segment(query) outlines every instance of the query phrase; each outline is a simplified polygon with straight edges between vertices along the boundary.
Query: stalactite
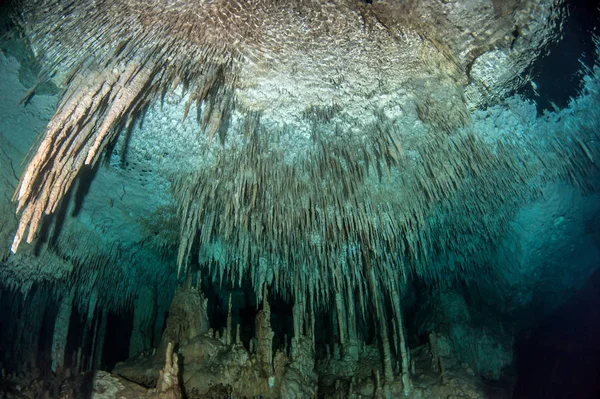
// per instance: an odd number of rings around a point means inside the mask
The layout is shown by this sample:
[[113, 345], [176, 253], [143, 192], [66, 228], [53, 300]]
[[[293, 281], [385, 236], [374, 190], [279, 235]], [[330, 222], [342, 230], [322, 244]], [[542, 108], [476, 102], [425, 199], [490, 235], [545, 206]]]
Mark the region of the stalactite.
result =
[[391, 355], [388, 334], [387, 320], [383, 301], [378, 282], [373, 270], [368, 275], [370, 288], [372, 295], [373, 305], [376, 311], [376, 322], [378, 322], [380, 330], [379, 335], [381, 342], [383, 357], [383, 364], [384, 378], [385, 382], [392, 382], [394, 379], [392, 364], [392, 357]]
[[96, 339], [95, 337], [96, 344], [93, 353], [93, 369], [97, 370], [101, 367], [103, 359], [103, 354], [105, 337], [106, 333], [107, 317], [107, 311], [103, 309], [102, 314], [96, 333]]
[[310, 301], [310, 310], [307, 316], [308, 316], [306, 321], [308, 328], [306, 328], [308, 334], [312, 341], [312, 347], [314, 348], [316, 345], [316, 341], [315, 328], [316, 322], [315, 307], [313, 301]]
[[65, 359], [65, 352], [68, 332], [69, 330], [70, 320], [74, 296], [74, 292], [71, 290], [63, 297], [59, 305], [58, 313], [55, 321], [52, 345], [52, 358], [51, 371], [58, 372], [62, 371]]
[[335, 300], [337, 317], [338, 327], [340, 338], [340, 344], [344, 347], [346, 343], [347, 329], [346, 323], [347, 317], [345, 310], [344, 301], [341, 293], [337, 292], [335, 295]]
[[16, 352], [26, 366], [32, 369], [36, 367], [37, 361], [37, 350], [39, 343], [44, 314], [48, 307], [48, 292], [42, 289], [37, 289], [26, 298], [21, 311], [21, 320], [18, 324], [19, 331], [13, 341], [15, 347], [11, 349]]
[[303, 303], [298, 302], [294, 304], [292, 310], [293, 320], [294, 338], [301, 337], [304, 324], [304, 320], [305, 311], [304, 313]]
[[392, 324], [396, 355], [401, 357], [401, 366], [397, 371], [400, 373], [404, 392], [407, 396], [412, 390], [412, 386], [410, 364], [410, 353], [408, 350], [405, 338], [403, 315], [401, 303], [402, 296], [397, 282], [391, 286], [390, 301], [393, 312]]
[[357, 319], [357, 315], [355, 311], [355, 307], [354, 284], [351, 283], [350, 278], [350, 273], [344, 273], [345, 279], [346, 298], [347, 304], [346, 320], [348, 331], [348, 339], [352, 345], [356, 345], [357, 339], [358, 339], [356, 329]]
[[154, 328], [156, 316], [156, 308], [157, 304], [156, 291], [153, 287], [142, 286], [134, 303], [133, 329], [130, 338], [129, 353], [129, 357], [133, 357], [144, 350], [149, 349], [152, 345], [152, 337], [154, 332]]
[[386, 318], [379, 314], [378, 317], [380, 324], [381, 331], [380, 332], [381, 343], [383, 350], [384, 377], [386, 382], [392, 382], [394, 379], [394, 375], [392, 365], [392, 356], [390, 350], [390, 346], [388, 333], [387, 322]]
[[[74, 85], [78, 88], [65, 94], [54, 117], [50, 122], [45, 136], [23, 175], [14, 199], [18, 201], [17, 211], [23, 210], [17, 231], [11, 249], [15, 254], [27, 228], [30, 228], [26, 241], [31, 244], [36, 233], [43, 214], [55, 213], [59, 202], [72, 185], [78, 172], [84, 165], [95, 164], [100, 154], [114, 134], [108, 134], [115, 129], [115, 123], [125, 115], [135, 99], [144, 88], [151, 76], [151, 68], [142, 68], [138, 63], [132, 63], [126, 66], [116, 64], [109, 65], [101, 74], [92, 72], [86, 77], [87, 85], [82, 82], [83, 78]], [[98, 111], [104, 102], [113, 102], [107, 111]], [[91, 130], [99, 119], [104, 120], [98, 130]], [[87, 123], [82, 122], [92, 113], [92, 121]], [[36, 185], [41, 180], [42, 184]], [[49, 162], [51, 167], [47, 168]]]
[[[27, 327], [26, 323], [14, 323], [8, 326], [4, 331], [9, 330], [5, 333], [10, 340], [16, 343], [9, 349], [12, 357], [19, 357], [25, 350], [24, 336], [27, 331]], [[11, 310], [17, 314], [26, 312], [26, 301], [24, 296], [17, 294], [20, 292], [12, 287], [10, 287], [9, 301]]]
[[81, 359], [78, 365], [80, 369], [79, 371], [87, 371], [87, 368], [91, 366], [91, 362], [93, 357], [93, 349], [95, 338], [95, 332], [92, 325], [96, 312], [96, 308], [98, 301], [98, 294], [96, 290], [95, 290], [90, 293], [90, 295], [86, 312], [86, 320], [84, 326], [83, 335], [81, 344], [83, 348], [87, 347], [90, 340], [92, 341], [91, 348], [90, 358], [86, 365]]
[[82, 348], [80, 345], [77, 349], [75, 356], [75, 374], [77, 375], [81, 373], [82, 371], [82, 365], [84, 361], [83, 357]]
[[[162, 332], [165, 326], [167, 316], [170, 304], [171, 297], [172, 293], [168, 290], [164, 289], [162, 290], [158, 290], [157, 295], [157, 308], [155, 321], [154, 326], [154, 330], [152, 347], [158, 347], [160, 343]], [[195, 289], [199, 292], [201, 292], [199, 285], [201, 280], [198, 280], [198, 285]], [[203, 310], [206, 311], [207, 300], [206, 299], [203, 305]]]
[[[510, 197], [493, 196], [491, 192], [506, 192], [513, 182], [501, 176], [513, 173], [524, 179], [537, 173], [535, 168], [528, 170], [519, 169], [510, 149], [493, 152], [467, 131], [453, 136], [431, 134], [431, 140], [418, 148], [419, 156], [411, 161], [401, 155], [401, 136], [389, 122], [382, 122], [373, 127], [371, 148], [365, 150], [370, 163], [388, 163], [392, 179], [387, 185], [378, 185], [364, 170], [364, 163], [347, 154], [351, 143], [340, 144], [320, 133], [312, 152], [307, 155], [308, 161], [292, 166], [282, 163], [280, 150], [268, 146], [272, 131], [250, 137], [253, 144], [220, 154], [214, 166], [176, 180], [173, 187], [184, 223], [181, 233], [183, 253], [188, 254], [196, 234], [209, 259], [221, 282], [226, 277], [237, 282], [247, 271], [251, 274], [255, 291], [259, 291], [269, 276], [275, 276], [273, 283], [274, 290], [303, 298], [308, 293], [307, 301], [315, 304], [318, 309], [326, 308], [333, 301], [345, 303], [336, 307], [338, 313], [353, 311], [354, 302], [358, 304], [361, 314], [366, 316], [368, 304], [362, 272], [373, 268], [381, 275], [390, 276], [380, 282], [380, 289], [389, 298], [399, 281], [405, 281], [413, 274], [433, 283], [447, 274], [454, 277], [458, 274], [444, 269], [445, 262], [436, 262], [436, 269], [426, 263], [435, 241], [443, 257], [455, 248], [473, 246], [462, 241], [466, 235], [458, 232], [475, 228], [493, 237], [500, 237], [505, 225], [488, 223], [483, 216], [524, 194], [513, 189]], [[483, 250], [462, 259], [470, 265], [460, 267], [474, 273], [486, 261], [478, 258]], [[483, 207], [469, 195], [476, 185], [480, 194], [492, 199], [487, 207]], [[220, 246], [218, 259], [210, 258], [210, 243], [217, 239]], [[463, 200], [470, 212], [458, 215], [452, 204]], [[437, 223], [439, 210], [453, 217], [453, 222]], [[340, 334], [346, 341], [354, 326], [344, 325]], [[402, 191], [411, 194], [396, 201], [392, 193]], [[256, 189], [269, 181], [269, 196]], [[209, 198], [237, 198], [232, 202], [208, 201]], [[375, 201], [374, 194], [391, 200]], [[255, 149], [259, 147], [265, 155], [258, 157]], [[401, 166], [402, 174], [398, 176], [394, 170]], [[248, 269], [250, 264], [268, 265]], [[386, 160], [382, 154], [395, 152]], [[340, 315], [346, 325], [350, 318]], [[310, 244], [297, 247], [298, 241]], [[449, 224], [457, 233], [449, 233]], [[211, 176], [220, 175], [218, 183]], [[335, 259], [346, 258], [341, 264]], [[322, 181], [323, 187], [313, 182]], [[308, 286], [306, 290], [294, 289]]]
[[86, 367], [86, 370], [94, 370], [95, 364], [96, 347], [97, 345], [98, 333], [99, 327], [101, 323], [102, 318], [101, 317], [102, 311], [100, 308], [98, 311], [96, 320], [92, 328], [91, 333], [92, 337], [91, 338], [91, 342], [90, 353]]
[[403, 384], [403, 388], [404, 394], [408, 396], [412, 390], [411, 372], [410, 365], [410, 353], [408, 350], [405, 337], [404, 325], [402, 313], [401, 308], [396, 316], [396, 320], [398, 327], [397, 335], [398, 334], [402, 368], [401, 371], [401, 379]]

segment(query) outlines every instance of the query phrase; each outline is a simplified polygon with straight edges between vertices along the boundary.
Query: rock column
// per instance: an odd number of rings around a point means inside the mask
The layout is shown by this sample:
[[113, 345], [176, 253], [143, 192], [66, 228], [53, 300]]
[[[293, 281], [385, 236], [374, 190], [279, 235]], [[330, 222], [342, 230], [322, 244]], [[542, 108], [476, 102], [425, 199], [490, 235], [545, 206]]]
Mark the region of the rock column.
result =
[[59, 306], [59, 308], [55, 323], [52, 347], [52, 357], [51, 370], [55, 372], [59, 371], [63, 368], [64, 364], [66, 343], [68, 334], [74, 294], [72, 291], [64, 296]]

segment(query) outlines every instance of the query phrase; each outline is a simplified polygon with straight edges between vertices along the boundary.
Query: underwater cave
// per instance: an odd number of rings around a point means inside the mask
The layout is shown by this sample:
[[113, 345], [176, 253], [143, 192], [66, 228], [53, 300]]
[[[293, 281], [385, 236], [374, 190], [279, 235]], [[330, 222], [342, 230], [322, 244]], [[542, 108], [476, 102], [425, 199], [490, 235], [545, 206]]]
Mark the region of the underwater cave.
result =
[[590, 0], [0, 0], [0, 399], [353, 398], [600, 398], [600, 310], [600, 8]]

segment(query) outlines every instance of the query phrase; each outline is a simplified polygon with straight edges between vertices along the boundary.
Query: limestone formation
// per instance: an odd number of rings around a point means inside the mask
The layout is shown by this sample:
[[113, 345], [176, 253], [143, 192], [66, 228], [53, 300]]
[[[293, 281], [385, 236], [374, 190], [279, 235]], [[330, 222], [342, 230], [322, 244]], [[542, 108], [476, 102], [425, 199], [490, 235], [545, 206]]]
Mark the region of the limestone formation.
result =
[[158, 399], [181, 399], [182, 395], [181, 388], [179, 384], [179, 364], [178, 366], [179, 359], [177, 353], [173, 351], [173, 346], [170, 342], [167, 347], [165, 365], [164, 369], [160, 371], [160, 373], [156, 389], [156, 393], [155, 397]]
[[134, 304], [134, 325], [130, 341], [129, 350], [129, 356], [132, 357], [143, 351], [152, 347], [152, 336], [154, 328], [156, 313], [156, 293], [152, 287], [145, 286], [140, 291], [139, 295]]
[[73, 303], [74, 296], [72, 292], [61, 301], [55, 323], [52, 344], [52, 361], [51, 370], [57, 372], [63, 372], [63, 368], [65, 359], [65, 354], [67, 338]]
[[[561, 305], [599, 265], [598, 234], [600, 134], [600, 42], [594, 38], [596, 64], [580, 69], [581, 88], [566, 108], [543, 113], [520, 90], [537, 85], [534, 64], [560, 40], [570, 10], [563, 0], [377, 0], [163, 0], [22, 0], [15, 3], [9, 29], [0, 24], [0, 244], [0, 335], [1, 389], [37, 397], [71, 396], [93, 378], [94, 398], [181, 398], [252, 397], [275, 398], [456, 397], [509, 396], [515, 334], [540, 319], [514, 320], [513, 315]], [[570, 264], [562, 254], [586, 256]]]

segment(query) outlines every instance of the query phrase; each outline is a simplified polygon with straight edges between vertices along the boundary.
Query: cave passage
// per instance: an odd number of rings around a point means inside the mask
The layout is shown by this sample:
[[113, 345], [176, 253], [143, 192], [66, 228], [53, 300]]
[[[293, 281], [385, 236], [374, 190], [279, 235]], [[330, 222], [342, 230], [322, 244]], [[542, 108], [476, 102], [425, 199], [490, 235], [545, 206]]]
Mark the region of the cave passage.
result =
[[600, 272], [596, 271], [582, 288], [566, 303], [546, 317], [538, 326], [524, 334], [518, 339], [516, 347], [516, 359], [518, 378], [514, 392], [514, 399], [527, 398], [564, 398], [569, 397], [585, 399], [600, 398], [600, 381], [598, 377], [600, 370], [600, 344], [597, 338], [600, 333]]

